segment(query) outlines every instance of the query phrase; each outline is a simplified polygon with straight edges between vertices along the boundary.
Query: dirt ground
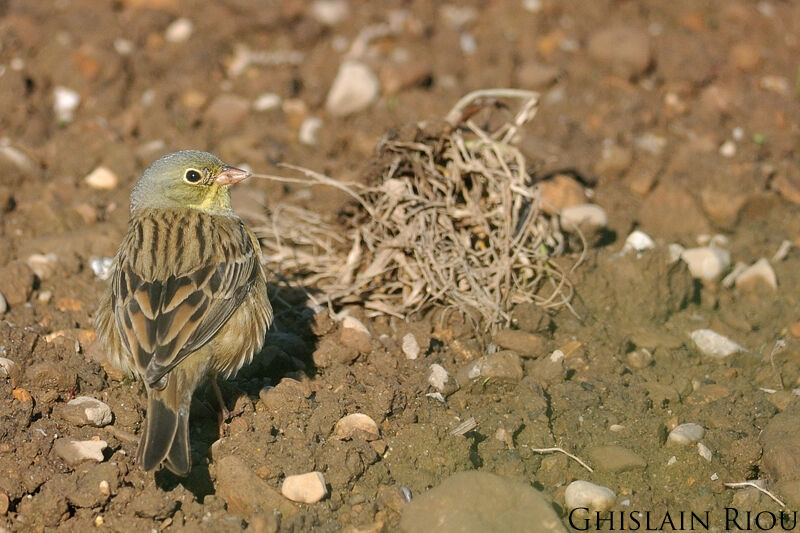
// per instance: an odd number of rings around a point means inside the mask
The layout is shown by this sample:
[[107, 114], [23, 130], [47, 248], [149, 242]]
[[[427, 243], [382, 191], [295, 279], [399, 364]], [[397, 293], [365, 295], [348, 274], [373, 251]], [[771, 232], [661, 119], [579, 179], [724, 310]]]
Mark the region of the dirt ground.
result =
[[[730, 489], [725, 483], [759, 479], [792, 510], [800, 502], [800, 321], [800, 3], [780, 0], [630, 1], [485, 0], [445, 4], [425, 0], [375, 2], [323, 1], [60, 0], [51, 2], [0, 1], [0, 288], [9, 309], [0, 313], [0, 356], [13, 362], [0, 369], [0, 532], [106, 529], [117, 531], [396, 531], [415, 500], [455, 472], [478, 469], [531, 485], [551, 499], [566, 524], [565, 487], [577, 478], [613, 489], [613, 511], [779, 510], [778, 504], [753, 489]], [[548, 313], [527, 305], [514, 310], [513, 335], [499, 328], [478, 335], [456, 315], [427, 312], [408, 320], [367, 316], [359, 305], [347, 308], [369, 331], [354, 338], [338, 321], [310, 306], [302, 292], [280, 287], [279, 265], [271, 267], [278, 320], [259, 359], [221, 389], [236, 416], [221, 425], [208, 387], [199, 390], [192, 407], [193, 473], [184, 481], [165, 472], [144, 473], [132, 462], [144, 417], [143, 387], [108, 368], [92, 334], [92, 318], [105, 285], [92, 268], [95, 258], [112, 257], [127, 225], [129, 189], [143, 169], [158, 156], [178, 149], [199, 148], [262, 173], [284, 174], [278, 163], [297, 164], [343, 180], [361, 181], [380, 137], [405, 123], [441, 119], [462, 95], [486, 87], [518, 87], [542, 92], [539, 114], [526, 128], [521, 146], [551, 200], [561, 207], [591, 201], [605, 208], [609, 221], [571, 278], [577, 290], [572, 309]], [[736, 264], [767, 258], [777, 278], [777, 290], [763, 282], [734, 284], [692, 278], [684, 262], [670, 257], [670, 243], [692, 248], [714, 236]], [[234, 206], [251, 216], [280, 205], [301, 205], [335, 224], [345, 195], [322, 188], [252, 180], [237, 187]], [[325, 102], [341, 63], [355, 56], [377, 75], [381, 89], [373, 103], [344, 116]], [[322, 471], [330, 494], [316, 504], [294, 504], [278, 494], [286, 475]], [[80, 424], [65, 412], [66, 401], [88, 395], [110, 405], [114, 420], [101, 428]], [[703, 354], [689, 334], [706, 327], [730, 338], [744, 349], [723, 359]], [[71, 464], [58, 449], [60, 439], [105, 441], [102, 460]], [[376, 421], [380, 433], [332, 438], [337, 420], [357, 411]], [[681, 423], [697, 423], [705, 430], [700, 442], [682, 446], [668, 440], [669, 431]], [[53, 111], [56, 88], [67, 88], [81, 97], [70, 118]], [[437, 397], [427, 378], [431, 364], [441, 365], [457, 380]], [[654, 250], [622, 253], [624, 239], [637, 228], [655, 240]], [[84, 178], [101, 165], [119, 178], [107, 188], [92, 187]], [[562, 454], [537, 454], [532, 449], [560, 446], [595, 467], [593, 474]], [[493, 357], [493, 373], [473, 380], [468, 368], [483, 357]], [[419, 358], [407, 359], [402, 344], [409, 333], [421, 348]], [[322, 120], [317, 135], [299, 140], [309, 117]], [[470, 417], [478, 425], [461, 436], [450, 432]], [[783, 257], [774, 257], [784, 240], [793, 245]], [[376, 27], [377, 38], [358, 40]], [[243, 46], [253, 54], [242, 66]]]

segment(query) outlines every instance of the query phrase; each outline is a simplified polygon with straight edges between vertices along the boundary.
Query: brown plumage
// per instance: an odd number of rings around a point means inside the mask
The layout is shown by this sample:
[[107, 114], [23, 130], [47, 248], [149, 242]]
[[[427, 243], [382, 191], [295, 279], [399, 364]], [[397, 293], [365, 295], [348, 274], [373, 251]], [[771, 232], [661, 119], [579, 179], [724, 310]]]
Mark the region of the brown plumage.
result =
[[[191, 394], [207, 375], [232, 377], [261, 347], [272, 317], [258, 240], [230, 208], [227, 186], [246, 177], [243, 172], [225, 165], [214, 156], [201, 152], [179, 152], [154, 163], [139, 180], [132, 195], [132, 211], [127, 232], [116, 255], [114, 274], [96, 315], [96, 329], [112, 364], [143, 379], [148, 396], [147, 418], [136, 458], [146, 471], [163, 463], [177, 475], [187, 475], [191, 467], [188, 427]], [[203, 175], [199, 182], [185, 178], [194, 168]]]

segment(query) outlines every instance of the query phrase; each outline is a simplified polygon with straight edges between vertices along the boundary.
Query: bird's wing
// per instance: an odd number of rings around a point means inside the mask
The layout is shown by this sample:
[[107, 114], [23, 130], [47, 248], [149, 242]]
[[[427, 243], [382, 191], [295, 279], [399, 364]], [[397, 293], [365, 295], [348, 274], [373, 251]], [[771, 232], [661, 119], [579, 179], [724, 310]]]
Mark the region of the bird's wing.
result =
[[[146, 275], [155, 272], [169, 272], [169, 266], [150, 265], [144, 269], [134, 256], [120, 262], [113, 277], [112, 302], [116, 320], [123, 342], [136, 363], [137, 368], [151, 387], [160, 388], [167, 383], [158, 383], [174, 366], [210, 340], [240, 305], [261, 272], [258, 253], [241, 222], [237, 222], [232, 238], [219, 247], [209, 246], [210, 251], [199, 266], [186, 272], [158, 276]], [[156, 263], [161, 260], [169, 262], [169, 253], [155, 254]], [[132, 256], [142, 247], [135, 244], [129, 248]]]

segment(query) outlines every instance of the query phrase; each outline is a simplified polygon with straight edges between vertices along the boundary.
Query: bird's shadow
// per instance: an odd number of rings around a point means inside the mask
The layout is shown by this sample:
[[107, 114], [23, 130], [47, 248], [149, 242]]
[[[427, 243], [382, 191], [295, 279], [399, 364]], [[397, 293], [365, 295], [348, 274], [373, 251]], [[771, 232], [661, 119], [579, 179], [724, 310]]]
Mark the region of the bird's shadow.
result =
[[[245, 395], [253, 404], [258, 400], [260, 391], [266, 386], [277, 384], [284, 376], [302, 373], [311, 377], [316, 371], [312, 355], [317, 346], [318, 340], [312, 329], [316, 309], [308, 301], [312, 290], [286, 282], [268, 283], [268, 290], [274, 313], [274, 319], [262, 350], [254, 356], [253, 362], [241, 370], [234, 379], [226, 381], [219, 377], [218, 382], [227, 408], [233, 416], [237, 416], [238, 400]], [[190, 436], [193, 464], [190, 474], [184, 478], [176, 476], [166, 469], [162, 469], [156, 473], [155, 479], [158, 486], [168, 491], [180, 484], [194, 494], [201, 504], [205, 496], [216, 492], [209, 471], [210, 450], [213, 443], [220, 438], [225, 423], [210, 384], [206, 383], [196, 391], [192, 401], [190, 420]]]

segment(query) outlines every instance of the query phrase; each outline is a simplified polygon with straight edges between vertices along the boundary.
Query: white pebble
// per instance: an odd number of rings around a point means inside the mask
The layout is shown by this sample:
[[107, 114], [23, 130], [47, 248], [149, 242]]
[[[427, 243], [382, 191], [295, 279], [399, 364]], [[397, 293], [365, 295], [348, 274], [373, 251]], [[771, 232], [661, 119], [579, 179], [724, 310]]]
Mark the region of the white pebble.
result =
[[323, 124], [322, 120], [316, 117], [307, 117], [303, 122], [300, 127], [298, 135], [298, 139], [301, 143], [310, 146], [315, 146], [318, 142], [319, 132]]
[[677, 457], [673, 455], [673, 456], [670, 457], [667, 462], [667, 466], [670, 466], [676, 463], [677, 461]]
[[529, 12], [536, 13], [540, 12], [542, 8], [542, 0], [522, 0], [522, 5], [525, 10]]
[[27, 154], [11, 145], [9, 139], [3, 136], [0, 140], [0, 156], [1, 156], [20, 170], [26, 173], [32, 173], [35, 169], [35, 165]]
[[743, 140], [744, 138], [744, 131], [742, 127], [734, 127], [732, 131], [732, 136], [734, 140], [739, 141]]
[[101, 280], [107, 280], [113, 271], [114, 262], [113, 258], [105, 257], [104, 258], [92, 257], [90, 260], [90, 266], [96, 277]]
[[613, 425], [609, 426], [609, 430], [613, 432], [619, 432], [624, 431], [625, 427], [624, 425], [616, 424], [611, 424]]
[[113, 44], [114, 48], [119, 55], [125, 56], [130, 55], [134, 50], [134, 44], [129, 40], [121, 38], [116, 38]]
[[110, 495], [110, 486], [107, 480], [101, 480], [99, 484], [99, 489], [100, 493], [107, 496]]
[[563, 228], [568, 231], [575, 231], [579, 228], [585, 234], [594, 232], [606, 226], [608, 221], [606, 213], [604, 209], [598, 205], [594, 204], [580, 204], [562, 209], [561, 214], [561, 219]]
[[700, 329], [692, 332], [690, 336], [700, 351], [705, 355], [720, 359], [725, 358], [737, 352], [745, 351], [744, 348], [730, 339], [709, 329]]
[[84, 181], [92, 188], [104, 190], [110, 190], [116, 188], [119, 180], [115, 173], [105, 167], [102, 166], [98, 167], [85, 177]]
[[562, 350], [556, 349], [550, 354], [549, 358], [551, 362], [556, 363], [560, 361], [565, 358], [565, 354]]
[[777, 290], [777, 281], [775, 273], [769, 262], [766, 258], [760, 258], [757, 262], [743, 270], [736, 279], [735, 284], [738, 289], [751, 287], [759, 282], [762, 282], [774, 290]]
[[332, 115], [339, 116], [351, 114], [366, 108], [378, 98], [380, 90], [380, 84], [378, 78], [368, 66], [358, 61], [348, 60], [341, 64], [336, 77], [327, 96], [326, 108]]
[[263, 93], [257, 97], [253, 104], [253, 110], [260, 112], [270, 111], [281, 107], [281, 97], [275, 93]]
[[668, 260], [669, 264], [675, 263], [680, 260], [683, 253], [685, 251], [684, 247], [676, 243], [672, 243], [667, 246]]
[[730, 265], [730, 254], [727, 250], [714, 246], [700, 247], [687, 249], [682, 252], [681, 257], [688, 266], [691, 275], [695, 278], [707, 280], [716, 280]]
[[58, 259], [56, 255], [52, 253], [48, 253], [46, 254], [32, 254], [26, 259], [26, 263], [32, 272], [41, 280], [45, 280], [52, 276], [55, 272], [58, 264]]
[[699, 455], [707, 461], [711, 463], [713, 455], [709, 448], [699, 441], [697, 444], [698, 450]]
[[192, 35], [194, 28], [192, 21], [186, 18], [178, 18], [168, 26], [165, 32], [165, 40], [174, 43], [179, 43], [186, 42]]
[[402, 340], [402, 350], [408, 360], [413, 360], [417, 359], [420, 353], [420, 347], [417, 341], [415, 336], [411, 333], [407, 333]]
[[62, 86], [56, 86], [53, 91], [54, 105], [54, 110], [56, 118], [59, 123], [67, 123], [72, 121], [74, 117], [74, 112], [80, 103], [81, 97], [76, 91]]
[[0, 315], [4, 314], [7, 310], [8, 308], [7, 301], [1, 291], [0, 294]]
[[683, 445], [698, 442], [705, 435], [705, 429], [697, 423], [685, 423], [677, 426], [669, 433], [668, 440], [674, 443]]
[[89, 440], [81, 441], [63, 438], [57, 439], [54, 443], [53, 448], [57, 455], [63, 459], [68, 465], [75, 466], [83, 462], [88, 461], [102, 462], [104, 459], [103, 451], [108, 447], [107, 442], [102, 440]]
[[735, 142], [731, 140], [727, 140], [720, 146], [719, 151], [720, 155], [729, 158], [735, 155], [737, 150]]
[[370, 334], [368, 328], [359, 320], [349, 315], [348, 315], [343, 318], [342, 323], [342, 328], [345, 329], [349, 328], [354, 329], [363, 333], [369, 336]]
[[4, 357], [0, 357], [0, 377], [4, 378], [9, 377], [14, 377], [19, 372], [17, 364], [12, 360]]
[[667, 144], [667, 138], [649, 132], [634, 138], [634, 145], [638, 148], [655, 155], [659, 155], [663, 151]]
[[348, 440], [354, 438], [370, 441], [380, 438], [380, 433], [377, 424], [372, 418], [365, 414], [359, 413], [353, 413], [342, 418], [336, 423], [333, 431], [332, 438], [338, 440]]
[[460, 35], [459, 41], [462, 52], [466, 55], [470, 55], [474, 54], [477, 50], [477, 42], [474, 36], [470, 33], [465, 32]]
[[566, 489], [564, 497], [566, 505], [570, 510], [578, 508], [588, 508], [594, 511], [602, 512], [609, 509], [614, 503], [616, 499], [615, 492], [606, 487], [582, 480], [576, 480], [569, 484]]
[[635, 230], [628, 236], [622, 249], [623, 252], [632, 251], [642, 252], [643, 251], [655, 248], [655, 243], [651, 237], [645, 233], [639, 230]]
[[295, 502], [311, 504], [319, 501], [325, 497], [328, 493], [323, 473], [315, 471], [304, 474], [286, 476], [281, 487], [281, 493], [288, 499]]
[[445, 368], [438, 364], [435, 363], [430, 365], [427, 378], [428, 383], [433, 387], [440, 392], [444, 391], [447, 384], [450, 378], [449, 374]]
[[312, 17], [318, 22], [324, 25], [333, 26], [346, 19], [349, 14], [349, 4], [344, 0], [316, 0], [312, 5], [310, 11]]
[[86, 396], [80, 396], [68, 401], [67, 406], [78, 408], [82, 410], [85, 418], [88, 423], [96, 427], [102, 427], [111, 423], [112, 419], [112, 412], [109, 406], [103, 402], [94, 398]]

